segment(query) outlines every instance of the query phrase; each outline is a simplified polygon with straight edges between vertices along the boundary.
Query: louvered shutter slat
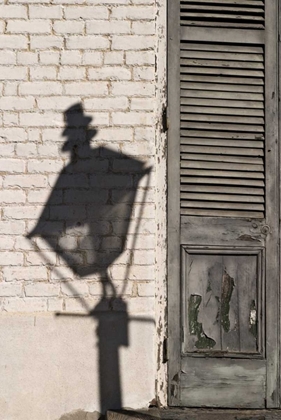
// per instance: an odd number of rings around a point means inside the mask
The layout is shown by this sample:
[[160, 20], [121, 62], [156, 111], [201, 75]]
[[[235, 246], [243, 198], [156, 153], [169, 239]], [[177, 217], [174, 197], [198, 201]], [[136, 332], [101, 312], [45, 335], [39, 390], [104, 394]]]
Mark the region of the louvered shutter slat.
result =
[[198, 26], [213, 27], [211, 26], [219, 27], [227, 27], [227, 25], [237, 28], [257, 29], [264, 28], [264, 21], [265, 17], [264, 10], [264, 2], [263, 0], [252, 2], [243, 1], [234, 3], [227, 0], [215, 1], [214, 0], [210, 6], [211, 1], [199, 1], [185, 0], [181, 2], [181, 12], [180, 17], [182, 26]]

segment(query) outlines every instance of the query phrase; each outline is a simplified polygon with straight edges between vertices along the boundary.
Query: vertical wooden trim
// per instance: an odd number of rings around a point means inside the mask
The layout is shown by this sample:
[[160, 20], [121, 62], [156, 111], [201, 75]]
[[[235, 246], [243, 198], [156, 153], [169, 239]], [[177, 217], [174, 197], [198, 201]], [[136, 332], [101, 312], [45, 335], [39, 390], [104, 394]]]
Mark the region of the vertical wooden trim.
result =
[[266, 77], [265, 81], [266, 137], [266, 221], [270, 228], [270, 231], [267, 237], [267, 242], [266, 251], [267, 255], [266, 262], [266, 349], [267, 371], [267, 387], [266, 398], [267, 408], [279, 408], [279, 321], [280, 312], [279, 307], [279, 215], [279, 178], [278, 174], [279, 168], [278, 107], [278, 7], [278, 0], [268, 0], [265, 2], [266, 30], [265, 57], [265, 70]]
[[180, 365], [180, 274], [180, 165], [180, 76], [179, 70], [180, 66], [180, 0], [168, 0], [168, 117], [169, 121], [168, 144], [168, 325], [169, 347], [169, 366], [168, 370], [169, 392], [169, 405], [180, 405], [179, 385]]

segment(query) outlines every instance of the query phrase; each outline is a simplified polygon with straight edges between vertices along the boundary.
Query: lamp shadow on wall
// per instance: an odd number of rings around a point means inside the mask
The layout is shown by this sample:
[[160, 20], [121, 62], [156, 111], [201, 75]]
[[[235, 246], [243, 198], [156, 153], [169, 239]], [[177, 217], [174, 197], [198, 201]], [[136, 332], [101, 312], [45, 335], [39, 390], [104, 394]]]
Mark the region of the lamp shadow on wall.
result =
[[[145, 203], [151, 168], [146, 168], [145, 163], [104, 146], [92, 147], [90, 143], [98, 132], [90, 126], [92, 118], [85, 115], [81, 104], [77, 103], [64, 112], [65, 128], [62, 134], [67, 138], [61, 150], [70, 152], [70, 161], [60, 173], [35, 227], [28, 235], [37, 251], [41, 253], [42, 258], [48, 263], [48, 259], [43, 250], [38, 247], [36, 237], [42, 237], [79, 279], [99, 275], [102, 286], [102, 295], [97, 305], [92, 309], [86, 300], [78, 294], [71, 282], [65, 282], [72, 295], [77, 297], [86, 311], [85, 314], [60, 312], [58, 316], [89, 316], [98, 321], [97, 335], [98, 339], [100, 412], [104, 413], [108, 409], [119, 409], [123, 406], [122, 399], [119, 357], [119, 347], [129, 347], [128, 324], [132, 321], [141, 323], [154, 322], [150, 317], [129, 317], [126, 301], [123, 298], [127, 285], [132, 257], [132, 251], [126, 266], [123, 284], [121, 290], [117, 290], [109, 274], [109, 268], [124, 252], [134, 204], [139, 183], [144, 176], [148, 179], [142, 191], [143, 195], [141, 202]], [[137, 220], [131, 247], [134, 251], [142, 213], [142, 209]], [[53, 267], [57, 274], [59, 278], [59, 267]]]

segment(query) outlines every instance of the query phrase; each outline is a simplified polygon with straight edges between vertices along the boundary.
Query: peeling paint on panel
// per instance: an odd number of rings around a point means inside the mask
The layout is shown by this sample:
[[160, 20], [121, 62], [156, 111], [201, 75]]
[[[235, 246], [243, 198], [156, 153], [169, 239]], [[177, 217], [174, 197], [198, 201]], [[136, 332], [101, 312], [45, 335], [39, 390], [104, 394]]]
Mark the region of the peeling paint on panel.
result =
[[229, 332], [230, 330], [230, 321], [229, 316], [230, 306], [230, 302], [234, 287], [234, 279], [225, 271], [223, 275], [222, 283], [221, 302], [221, 324], [225, 332]]
[[252, 300], [250, 307], [250, 311], [249, 328], [250, 332], [252, 333], [255, 338], [257, 338], [257, 315], [256, 304], [255, 300]]
[[199, 307], [200, 307], [203, 298], [199, 295], [194, 294], [190, 296], [189, 303], [189, 311], [188, 309], [189, 317], [189, 330], [191, 335], [196, 335], [198, 340], [196, 341], [195, 346], [198, 349], [203, 349], [212, 348], [216, 345], [216, 341], [206, 335], [203, 330], [202, 323], [198, 322]]

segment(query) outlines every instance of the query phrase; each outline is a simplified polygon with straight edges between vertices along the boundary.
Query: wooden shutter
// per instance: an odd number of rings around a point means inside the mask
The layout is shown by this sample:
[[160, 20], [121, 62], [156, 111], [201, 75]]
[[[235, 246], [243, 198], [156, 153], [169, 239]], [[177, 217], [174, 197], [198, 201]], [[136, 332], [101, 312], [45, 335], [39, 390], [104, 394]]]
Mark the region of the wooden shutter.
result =
[[[265, 184], [264, 145], [265, 127], [264, 96], [265, 74], [264, 44], [261, 40], [263, 30], [256, 31], [257, 38], [253, 29], [264, 28], [264, 1], [260, 0], [253, 1], [203, 0], [196, 1], [184, 0], [181, 4], [181, 18], [182, 36], [180, 48], [181, 128], [181, 215], [216, 216], [230, 216], [264, 218]], [[223, 29], [224, 26], [241, 28], [246, 41], [241, 38], [234, 42], [237, 30]], [[228, 36], [230, 42], [225, 42], [224, 36]], [[210, 43], [202, 40], [207, 39], [210, 33]], [[201, 28], [192, 28], [193, 24]]]

